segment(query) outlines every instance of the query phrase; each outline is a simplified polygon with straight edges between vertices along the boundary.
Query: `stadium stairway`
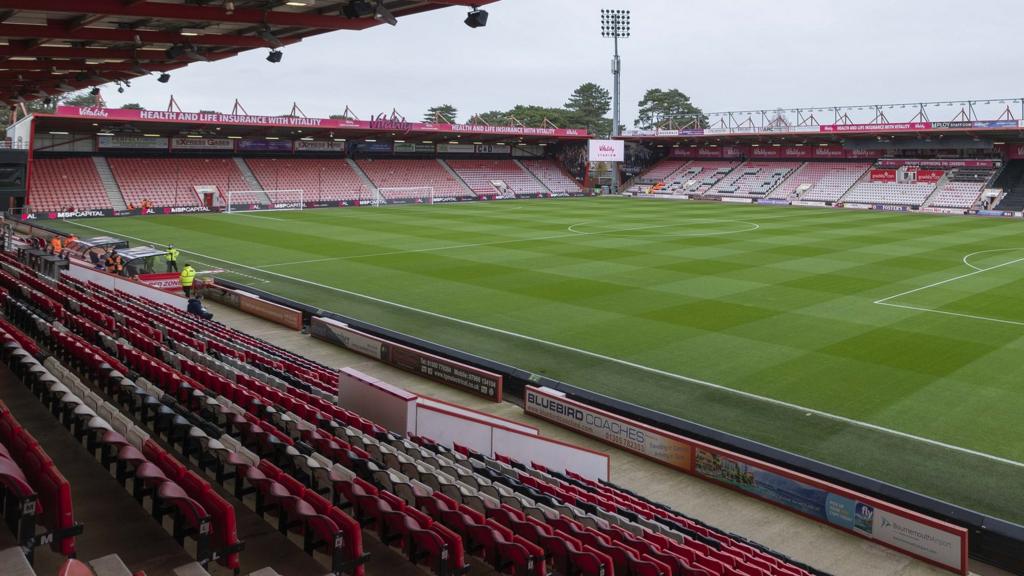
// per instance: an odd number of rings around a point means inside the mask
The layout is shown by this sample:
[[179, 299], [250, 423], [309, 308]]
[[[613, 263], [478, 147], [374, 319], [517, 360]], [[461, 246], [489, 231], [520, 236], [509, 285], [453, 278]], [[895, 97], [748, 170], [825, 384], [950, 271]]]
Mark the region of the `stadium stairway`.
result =
[[361, 168], [356, 161], [350, 158], [346, 158], [345, 160], [357, 175], [364, 185], [371, 193], [371, 198], [377, 198], [379, 193], [378, 188]]
[[[242, 157], [235, 157], [234, 160], [248, 189], [252, 191], [263, 191], [263, 188], [256, 177], [253, 173], [248, 165]], [[258, 195], [261, 202], [270, 203], [270, 199], [265, 191]]]
[[454, 170], [442, 159], [438, 158], [437, 160], [439, 164], [443, 167], [445, 171], [455, 179], [460, 184], [464, 191], [470, 194], [475, 195], [475, 193], [455, 170]]
[[109, 199], [111, 206], [116, 210], [126, 210], [127, 206], [120, 188], [104, 156], [94, 156], [93, 159], [97, 172]]
[[1001, 188], [1007, 193], [995, 209], [1009, 211], [1019, 211], [1024, 209], [1024, 160], [1011, 160], [1008, 164], [1003, 172], [993, 185], [996, 188]]
[[517, 159], [513, 159], [513, 162], [522, 170], [533, 178], [542, 189], [549, 193], [553, 192], [541, 179], [524, 165]]

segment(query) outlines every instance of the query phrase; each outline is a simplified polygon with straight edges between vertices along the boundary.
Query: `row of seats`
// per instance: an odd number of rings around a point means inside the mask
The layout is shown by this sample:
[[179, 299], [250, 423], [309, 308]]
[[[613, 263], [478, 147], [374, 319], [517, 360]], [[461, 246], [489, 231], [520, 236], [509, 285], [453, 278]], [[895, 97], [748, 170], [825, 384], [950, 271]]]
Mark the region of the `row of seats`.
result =
[[[304, 201], [343, 201], [368, 200], [372, 198], [372, 193], [347, 161], [340, 159], [253, 158], [245, 161], [264, 190], [304, 190]], [[298, 201], [297, 195], [277, 194], [271, 199], [280, 202]]]
[[[444, 526], [417, 514], [414, 508], [400, 504], [393, 494], [387, 496], [380, 492], [375, 496], [371, 494], [361, 495], [358, 488], [350, 488], [353, 492], [345, 501], [357, 511], [357, 515], [368, 525], [376, 526], [388, 542], [398, 543], [398, 547], [412, 546], [415, 551], [412, 557], [419, 557], [427, 551], [434, 550], [438, 554], [428, 554], [424, 559], [442, 560], [448, 555], [440, 553], [452, 546], [454, 550], [459, 550], [456, 544], [462, 541], [448, 531], [443, 530]], [[476, 528], [476, 539], [488, 545], [479, 552], [485, 561], [489, 558], [500, 566], [510, 562], [519, 566], [537, 566], [535, 573], [542, 574], [542, 565], [537, 557], [538, 551], [522, 542], [516, 544], [514, 536], [505, 534], [499, 528], [492, 526], [488, 528]], [[357, 467], [360, 455], [353, 450], [347, 464]], [[321, 435], [320, 442], [330, 440], [340, 450], [339, 441]], [[136, 355], [130, 353], [125, 355], [130, 358], [129, 363], [135, 363], [138, 359]], [[278, 398], [276, 403], [285, 404], [290, 398]], [[431, 537], [430, 533], [441, 534], [441, 541]], [[438, 542], [444, 544], [445, 549], [437, 549]], [[270, 401], [263, 401], [264, 406], [272, 405]], [[424, 534], [424, 526], [432, 530]], [[520, 569], [512, 573], [527, 573]], [[334, 491], [343, 493], [345, 489], [338, 489]], [[512, 542], [504, 542], [505, 536]], [[248, 428], [256, 423], [249, 422]], [[384, 431], [375, 428], [379, 434]], [[293, 394], [301, 394], [296, 389]], [[269, 451], [267, 456], [277, 451]], [[365, 464], [369, 469], [373, 464]], [[381, 510], [387, 514], [378, 514]], [[462, 554], [455, 554], [456, 559]], [[470, 514], [468, 509], [463, 513]], [[291, 408], [299, 408], [293, 404]]]
[[581, 191], [581, 187], [579, 183], [567, 173], [565, 169], [556, 162], [552, 160], [542, 159], [527, 159], [520, 162], [532, 173], [553, 193], [558, 194], [577, 193]]
[[195, 186], [217, 186], [221, 192], [248, 190], [247, 185], [233, 159], [221, 158], [188, 159], [180, 158], [123, 158], [112, 157], [107, 160], [127, 204], [140, 205], [146, 199], [155, 206], [200, 206], [200, 199], [195, 190]]
[[[70, 371], [63, 367], [58, 358], [80, 369], [119, 375], [128, 369], [104, 352], [76, 335], [65, 331], [57, 324], [51, 324], [23, 301], [5, 293], [0, 295], [6, 315], [37, 339], [47, 341], [55, 353], [41, 365], [32, 356], [18, 360], [30, 364], [27, 373], [20, 374], [25, 382], [58, 419], [115, 478], [145, 507], [158, 522], [170, 515], [173, 535], [183, 546], [186, 539], [193, 541], [196, 558], [203, 564], [220, 556], [229, 567], [237, 568], [237, 555], [222, 554], [211, 548], [210, 534], [234, 533], [234, 509], [209, 491], [209, 486], [186, 476], [181, 464], [113, 405], [91, 390]], [[10, 274], [0, 274], [5, 285], [11, 281]], [[18, 357], [10, 356], [7, 363]]]
[[32, 166], [28, 203], [34, 211], [61, 211], [69, 209], [112, 209], [110, 201], [92, 159], [88, 157], [69, 157], [71, 158], [34, 159]]
[[702, 195], [710, 190], [731, 172], [739, 163], [732, 161], [692, 161], [673, 173], [666, 181], [666, 185], [664, 189], [666, 193], [677, 194]]
[[[24, 547], [30, 562], [37, 543], [51, 538], [51, 549], [65, 556], [73, 556], [75, 551], [75, 535], [80, 534], [83, 527], [75, 522], [70, 489], [70, 485], [32, 435], [18, 423], [5, 404], [0, 401], [0, 491], [2, 495], [4, 520], [19, 544]], [[22, 350], [20, 361], [27, 362], [30, 357], [10, 334], [9, 329], [0, 328], [0, 334], [6, 351]], [[45, 529], [40, 534], [37, 523]]]
[[801, 166], [801, 163], [795, 162], [747, 161], [737, 167], [705, 193], [705, 195], [727, 195], [745, 197], [763, 198], [771, 193], [797, 169]]
[[768, 197], [788, 200], [793, 199], [812, 201], [833, 202], [837, 200], [851, 188], [871, 167], [871, 163], [821, 162], [807, 162], [782, 184], [771, 193]]
[[389, 159], [363, 159], [356, 161], [359, 167], [378, 189], [385, 189], [387, 196], [395, 198], [406, 198], [423, 194], [422, 190], [410, 190], [416, 188], [431, 187], [435, 198], [440, 197], [472, 197], [473, 193], [469, 191], [436, 160], [426, 159], [409, 159], [405, 160]]
[[844, 203], [876, 204], [891, 205], [920, 206], [936, 188], [935, 183], [906, 183], [861, 181], [848, 191], [841, 199]]
[[514, 160], [501, 160], [459, 159], [445, 161], [476, 194], [495, 194], [498, 189], [492, 182], [497, 181], [502, 182], [515, 193], [524, 194], [543, 194], [547, 192], [544, 186], [530, 173], [523, 170]]
[[936, 191], [928, 202], [928, 206], [954, 208], [970, 209], [977, 203], [985, 187], [995, 174], [995, 170], [984, 168], [961, 168], [948, 171], [946, 182]]
[[[463, 198], [496, 193], [491, 181], [502, 181], [516, 193], [577, 193], [581, 186], [554, 161], [543, 159], [524, 160], [525, 171], [513, 160], [452, 160], [447, 163], [469, 186], [470, 191], [436, 159], [363, 159], [356, 164], [376, 187], [385, 189], [385, 197], [407, 199], [423, 196], [422, 192], [410, 189], [432, 187], [434, 197]], [[129, 158], [111, 157], [106, 160], [127, 205], [141, 206], [144, 200], [155, 206], [196, 206], [200, 204], [196, 186], [216, 186], [223, 194], [234, 190], [233, 203], [258, 203], [264, 199], [258, 191], [243, 192], [250, 188], [233, 158], [184, 159], [180, 158]], [[264, 190], [304, 190], [304, 201], [341, 201], [370, 200], [374, 195], [350, 163], [341, 159], [251, 158], [244, 161]], [[34, 211], [113, 208], [91, 158], [38, 158], [34, 164], [30, 201]], [[274, 202], [294, 202], [300, 199], [299, 193], [274, 194]]]

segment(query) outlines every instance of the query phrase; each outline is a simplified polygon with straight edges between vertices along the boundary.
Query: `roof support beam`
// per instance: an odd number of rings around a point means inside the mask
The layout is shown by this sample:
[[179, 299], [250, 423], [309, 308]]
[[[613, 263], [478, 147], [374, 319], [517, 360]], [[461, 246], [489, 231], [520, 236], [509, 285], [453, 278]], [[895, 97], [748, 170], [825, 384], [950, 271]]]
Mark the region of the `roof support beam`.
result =
[[0, 37], [19, 38], [47, 38], [67, 40], [80, 40], [112, 42], [134, 43], [136, 35], [141, 42], [148, 44], [181, 44], [186, 43], [194, 45], [225, 46], [248, 48], [270, 47], [270, 43], [261, 38], [249, 36], [223, 35], [184, 36], [176, 33], [134, 30], [87, 28], [70, 31], [66, 27], [52, 23], [44, 26], [12, 24], [0, 24]]
[[85, 13], [106, 16], [114, 16], [217, 23], [254, 24], [335, 30], [349, 29], [356, 30], [367, 28], [378, 24], [373, 18], [350, 19], [339, 15], [326, 15], [313, 12], [309, 13], [258, 10], [238, 7], [229, 16], [221, 6], [202, 6], [196, 5], [141, 2], [133, 4], [127, 4], [121, 0], [79, 0], [71, 2], [66, 0], [4, 0], [5, 7], [15, 9], [80, 14]]
[[135, 50], [104, 48], [85, 48], [40, 46], [36, 47], [22, 46], [0, 46], [0, 58], [21, 57], [81, 59], [119, 59], [144, 61], [149, 60], [165, 60], [164, 50], [156, 49], [145, 49]]

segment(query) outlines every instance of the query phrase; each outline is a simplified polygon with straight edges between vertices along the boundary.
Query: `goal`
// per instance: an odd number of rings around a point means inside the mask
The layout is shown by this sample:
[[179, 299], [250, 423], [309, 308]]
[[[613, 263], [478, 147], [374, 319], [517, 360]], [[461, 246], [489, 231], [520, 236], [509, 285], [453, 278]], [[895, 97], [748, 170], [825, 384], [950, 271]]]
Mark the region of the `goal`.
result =
[[373, 195], [373, 205], [378, 206], [384, 204], [410, 204], [414, 203], [427, 204], [433, 204], [435, 199], [434, 192], [434, 188], [429, 186], [422, 187], [392, 187], [378, 188]]
[[244, 190], [227, 192], [225, 212], [231, 213], [251, 211], [290, 210], [301, 210], [305, 207], [304, 196], [304, 190], [296, 189], [294, 190]]

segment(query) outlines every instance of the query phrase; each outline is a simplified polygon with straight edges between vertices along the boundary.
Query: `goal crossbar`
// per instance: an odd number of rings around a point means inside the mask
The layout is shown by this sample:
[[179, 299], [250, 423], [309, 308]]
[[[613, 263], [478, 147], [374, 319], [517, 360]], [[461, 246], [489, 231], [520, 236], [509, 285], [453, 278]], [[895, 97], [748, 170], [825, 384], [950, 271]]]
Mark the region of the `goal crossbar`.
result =
[[305, 203], [304, 189], [287, 189], [285, 190], [244, 190], [230, 191], [226, 193], [226, 200], [225, 213], [231, 213], [254, 211], [269, 211], [300, 210], [304, 209]]
[[379, 205], [393, 203], [415, 203], [434, 204], [434, 187], [430, 186], [420, 186], [418, 187], [385, 187], [377, 188], [373, 198], [374, 205]]

